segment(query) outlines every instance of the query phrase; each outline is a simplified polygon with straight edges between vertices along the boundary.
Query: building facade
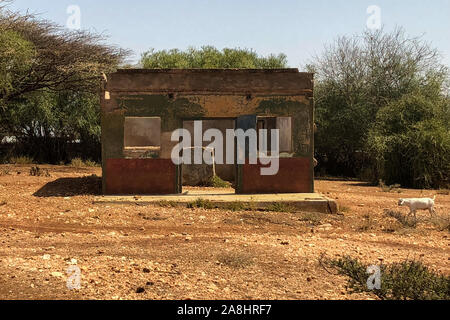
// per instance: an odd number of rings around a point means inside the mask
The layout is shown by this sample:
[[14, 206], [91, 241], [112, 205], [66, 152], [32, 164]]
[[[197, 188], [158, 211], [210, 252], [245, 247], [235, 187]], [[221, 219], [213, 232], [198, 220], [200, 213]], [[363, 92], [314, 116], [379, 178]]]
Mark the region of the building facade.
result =
[[[207, 165], [175, 165], [171, 157], [173, 148], [179, 143], [171, 140], [172, 134], [176, 129], [184, 128], [193, 134], [195, 121], [202, 121], [203, 133], [212, 128], [220, 130], [225, 136], [228, 129], [261, 130], [279, 129], [280, 135], [279, 144], [280, 148], [279, 171], [275, 176], [261, 176], [262, 164], [216, 164], [215, 172], [225, 180], [234, 181], [237, 193], [244, 194], [273, 193], [314, 193], [314, 126], [313, 73], [301, 73], [296, 69], [264, 70], [156, 70], [127, 69], [108, 75], [105, 80], [101, 100], [102, 149], [103, 167], [103, 193], [110, 195], [177, 194], [182, 192], [183, 181], [189, 184], [199, 182], [210, 172]], [[184, 151], [194, 153], [194, 149]]]

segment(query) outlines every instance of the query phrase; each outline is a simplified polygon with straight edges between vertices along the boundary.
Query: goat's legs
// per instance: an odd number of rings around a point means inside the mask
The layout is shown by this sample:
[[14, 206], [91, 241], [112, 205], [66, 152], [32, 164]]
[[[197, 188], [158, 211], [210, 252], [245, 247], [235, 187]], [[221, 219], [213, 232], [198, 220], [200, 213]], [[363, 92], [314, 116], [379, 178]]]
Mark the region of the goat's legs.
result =
[[432, 208], [429, 208], [430, 215], [433, 217], [434, 216], [436, 216], [436, 211], [434, 207], [430, 207]]
[[408, 218], [412, 215], [413, 215], [415, 220], [417, 220], [416, 211], [417, 210], [412, 210], [412, 208], [409, 214], [408, 213]]

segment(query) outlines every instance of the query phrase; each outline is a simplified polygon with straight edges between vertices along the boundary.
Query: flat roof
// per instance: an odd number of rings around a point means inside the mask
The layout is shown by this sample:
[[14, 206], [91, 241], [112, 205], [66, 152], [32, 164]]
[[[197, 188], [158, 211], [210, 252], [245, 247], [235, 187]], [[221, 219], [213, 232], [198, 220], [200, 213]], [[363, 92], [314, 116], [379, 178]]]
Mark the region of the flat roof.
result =
[[130, 68], [132, 69], [118, 69], [117, 73], [125, 74], [134, 73], [219, 73], [223, 72], [232, 73], [300, 73], [298, 68], [273, 69], [226, 69], [228, 68], [220, 69], [146, 69], [138, 68], [140, 69], [134, 68], [136, 69]]
[[288, 95], [311, 95], [314, 85], [314, 74], [300, 72], [295, 68], [288, 69], [120, 69], [116, 72], [108, 75], [104, 90], [111, 92], [164, 94], [169, 93], [206, 94], [264, 94], [275, 95], [279, 94]]

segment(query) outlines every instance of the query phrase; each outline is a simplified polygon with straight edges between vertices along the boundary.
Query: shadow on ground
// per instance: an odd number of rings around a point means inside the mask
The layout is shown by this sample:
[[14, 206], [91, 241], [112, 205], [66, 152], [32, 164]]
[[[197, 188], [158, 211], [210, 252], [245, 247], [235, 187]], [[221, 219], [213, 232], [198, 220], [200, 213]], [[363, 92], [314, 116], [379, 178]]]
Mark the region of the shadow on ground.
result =
[[67, 197], [87, 195], [100, 195], [102, 191], [102, 178], [95, 176], [89, 176], [91, 177], [69, 178], [61, 178], [54, 181], [48, 183], [40, 189], [36, 193], [32, 194], [36, 197]]
[[375, 187], [379, 186], [375, 184], [370, 182], [349, 182], [351, 183], [347, 183], [347, 185], [357, 187]]

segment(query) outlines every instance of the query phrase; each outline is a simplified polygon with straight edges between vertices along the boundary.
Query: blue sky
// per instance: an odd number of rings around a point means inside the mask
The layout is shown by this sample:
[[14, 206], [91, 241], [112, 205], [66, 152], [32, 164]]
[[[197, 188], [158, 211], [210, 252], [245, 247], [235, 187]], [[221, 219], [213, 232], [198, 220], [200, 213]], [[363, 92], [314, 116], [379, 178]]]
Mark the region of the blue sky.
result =
[[264, 55], [271, 53], [287, 53], [290, 67], [301, 67], [310, 60], [313, 55], [320, 53], [324, 45], [331, 42], [339, 35], [350, 35], [362, 32], [366, 27], [366, 22], [369, 16], [366, 11], [370, 5], [378, 5], [381, 10], [381, 22], [388, 31], [398, 25], [403, 27], [410, 36], [422, 36], [442, 53], [446, 64], [450, 66], [450, 0], [311, 0], [178, 0], [16, 0], [11, 9], [23, 11], [28, 10], [65, 26], [69, 16], [66, 11], [69, 5], [78, 5], [81, 10], [81, 28], [108, 34], [110, 42], [135, 51], [134, 60], [138, 59], [141, 53], [151, 48], [159, 49], [184, 48], [191, 46], [213, 45], [219, 48], [230, 47], [250, 48]]

